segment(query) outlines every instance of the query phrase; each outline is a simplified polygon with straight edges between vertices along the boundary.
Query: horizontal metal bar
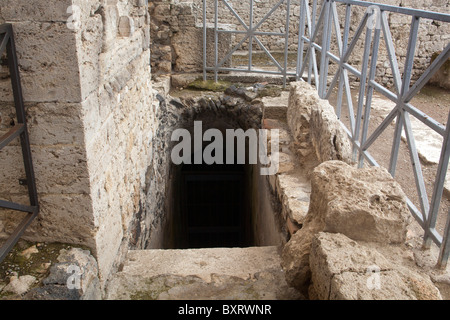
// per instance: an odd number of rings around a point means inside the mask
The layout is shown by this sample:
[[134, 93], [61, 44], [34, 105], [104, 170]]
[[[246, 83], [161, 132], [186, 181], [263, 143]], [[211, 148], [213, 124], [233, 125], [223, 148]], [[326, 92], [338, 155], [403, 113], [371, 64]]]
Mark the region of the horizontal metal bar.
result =
[[6, 241], [0, 248], [0, 262], [4, 260], [10, 251], [12, 249], [31, 222], [35, 219], [38, 213], [37, 210], [36, 212], [30, 213], [25, 217]]
[[450, 15], [448, 14], [430, 11], [427, 11], [418, 9], [414, 9], [405, 7], [401, 7], [383, 4], [372, 2], [365, 1], [347, 0], [333, 0], [340, 3], [341, 3], [366, 7], [372, 6], [376, 6], [382, 11], [386, 11], [396, 13], [404, 14], [417, 17], [435, 20], [446, 22], [450, 22]]
[[[280, 75], [284, 75], [284, 73], [278, 71], [260, 70], [256, 70], [254, 69], [250, 70], [246, 69], [226, 68], [225, 67], [219, 68], [207, 67], [206, 70], [213, 71], [213, 70], [222, 71], [238, 72], [255, 73], [267, 74]], [[296, 73], [294, 72], [288, 72], [290, 73], [286, 73], [286, 75], [292, 76], [296, 76]]]
[[[259, 31], [255, 31], [250, 33], [253, 35], [260, 36], [268, 35], [266, 36], [284, 36], [287, 34], [285, 33], [267, 32]], [[218, 33], [227, 33], [244, 34], [248, 34], [249, 32], [250, 31], [234, 30], [217, 30]]]
[[15, 210], [19, 211], [32, 213], [37, 212], [38, 208], [37, 206], [31, 206], [20, 204], [13, 202], [2, 200], [0, 200], [0, 208], [4, 208], [8, 209]]
[[22, 124], [17, 124], [13, 126], [7, 133], [0, 137], [0, 150], [6, 146], [7, 145], [15, 138], [19, 136], [24, 130], [25, 126]]

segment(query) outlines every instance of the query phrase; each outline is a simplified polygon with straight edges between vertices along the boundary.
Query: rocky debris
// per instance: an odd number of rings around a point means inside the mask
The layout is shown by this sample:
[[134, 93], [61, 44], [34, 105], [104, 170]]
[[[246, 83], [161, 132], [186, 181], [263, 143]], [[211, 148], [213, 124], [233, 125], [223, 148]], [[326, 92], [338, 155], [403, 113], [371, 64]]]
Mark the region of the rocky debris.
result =
[[58, 258], [58, 262], [51, 266], [49, 275], [42, 281], [43, 286], [38, 287], [31, 290], [25, 296], [26, 299], [39, 300], [94, 300], [101, 299], [101, 292], [100, 283], [98, 277], [98, 270], [97, 263], [95, 259], [88, 250], [83, 250], [79, 248], [73, 248], [69, 250], [62, 249]]
[[311, 247], [310, 260], [310, 265], [312, 273], [312, 282], [310, 290], [310, 295], [322, 300], [428, 300], [442, 300], [440, 293], [428, 276], [420, 274], [415, 271], [393, 263], [387, 259], [374, 248], [367, 245], [362, 245], [339, 233], [328, 233], [320, 232], [314, 236]]
[[293, 235], [283, 249], [282, 256], [282, 265], [286, 272], [286, 278], [288, 283], [306, 294], [309, 286], [311, 274], [309, 258], [311, 244], [315, 235], [321, 231], [344, 234], [353, 240], [378, 242], [384, 244], [404, 243], [406, 236], [406, 229], [410, 217], [403, 192], [398, 184], [384, 168], [373, 168], [358, 169], [339, 161], [328, 161], [321, 164], [314, 169], [311, 179], [311, 196], [309, 210], [303, 223], [303, 227]]
[[23, 299], [27, 300], [58, 299], [101, 299], [97, 263], [95, 259], [88, 250], [73, 247], [67, 244], [49, 243], [38, 243], [32, 244], [21, 239], [0, 265], [0, 299]]
[[13, 293], [11, 294], [21, 295], [25, 293], [30, 290], [30, 287], [38, 280], [33, 276], [29, 275], [17, 276], [19, 275], [15, 275], [10, 278], [10, 280], [9, 284], [4, 287], [2, 291], [5, 293]]

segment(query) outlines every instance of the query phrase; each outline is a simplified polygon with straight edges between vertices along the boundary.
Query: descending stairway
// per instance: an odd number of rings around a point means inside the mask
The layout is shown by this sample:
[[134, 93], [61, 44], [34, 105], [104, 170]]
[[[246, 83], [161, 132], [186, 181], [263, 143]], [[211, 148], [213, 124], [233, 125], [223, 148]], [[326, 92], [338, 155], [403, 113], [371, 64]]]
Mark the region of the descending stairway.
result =
[[272, 246], [267, 247], [225, 248], [156, 250], [129, 250], [122, 270], [110, 281], [107, 291], [107, 299], [181, 300], [179, 299], [194, 300], [222, 299], [255, 300], [277, 299], [282, 300], [301, 299], [300, 294], [295, 290], [287, 286], [280, 264], [279, 248]]

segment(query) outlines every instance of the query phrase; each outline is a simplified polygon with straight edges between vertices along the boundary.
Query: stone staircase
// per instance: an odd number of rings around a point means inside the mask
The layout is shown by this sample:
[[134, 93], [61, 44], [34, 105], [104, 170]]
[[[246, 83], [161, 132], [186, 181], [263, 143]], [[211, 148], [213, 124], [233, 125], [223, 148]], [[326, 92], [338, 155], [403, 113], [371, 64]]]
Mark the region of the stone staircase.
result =
[[113, 300], [205, 300], [211, 299], [218, 300], [295, 300], [303, 298], [296, 290], [287, 286], [284, 273], [280, 265], [279, 249], [273, 245], [264, 247], [230, 248], [178, 249], [165, 250], [161, 249], [145, 250], [130, 250], [122, 269], [114, 277], [110, 282], [107, 289], [106, 299]]

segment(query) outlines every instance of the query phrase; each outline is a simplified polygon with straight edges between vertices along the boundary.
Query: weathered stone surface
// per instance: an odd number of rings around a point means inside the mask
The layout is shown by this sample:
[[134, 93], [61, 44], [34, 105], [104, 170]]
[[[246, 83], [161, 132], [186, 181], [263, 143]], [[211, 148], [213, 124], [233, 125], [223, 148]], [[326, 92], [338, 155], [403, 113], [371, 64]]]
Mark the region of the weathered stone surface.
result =
[[333, 107], [325, 100], [319, 99], [317, 92], [312, 86], [305, 82], [299, 81], [291, 84], [287, 114], [288, 123], [294, 137], [299, 145], [301, 151], [305, 149], [313, 148], [319, 161], [322, 162], [330, 160], [340, 160], [351, 163], [351, 148], [349, 140], [336, 115]]
[[30, 21], [66, 21], [70, 15], [67, 12], [68, 7], [72, 5], [72, 0], [52, 0], [48, 1], [34, 0], [2, 0], [2, 10], [0, 14], [0, 18], [9, 21], [21, 21], [25, 20]]
[[429, 278], [414, 271], [394, 264], [389, 261], [375, 249], [360, 244], [339, 233], [326, 233], [320, 232], [313, 239], [311, 247], [310, 262], [312, 281], [312, 285], [318, 299], [325, 300], [406, 300], [414, 299], [423, 300], [440, 300], [441, 296], [438, 289], [434, 286]]
[[[141, 299], [145, 300], [198, 299], [301, 299], [302, 297], [297, 291], [287, 287], [282, 271], [279, 267], [279, 256], [277, 247], [269, 246], [265, 247], [189, 249], [181, 250], [139, 250], [129, 251], [122, 271], [118, 272], [109, 284], [106, 299]], [[153, 268], [147, 268], [151, 264]]]
[[8, 292], [20, 295], [23, 294], [28, 291], [33, 284], [35, 284], [36, 279], [34, 276], [28, 275], [25, 275], [21, 276], [12, 276], [8, 285], [3, 288], [3, 292]]
[[369, 241], [385, 243], [403, 243], [406, 238], [406, 228], [410, 220], [410, 214], [406, 202], [406, 197], [400, 186], [384, 168], [374, 167], [359, 169], [348, 165], [340, 161], [329, 161], [318, 166], [314, 171], [312, 178], [312, 197], [310, 211], [316, 213], [324, 223], [324, 231], [342, 233], [355, 240]]
[[101, 291], [100, 282], [98, 276], [98, 269], [97, 262], [88, 250], [83, 250], [79, 248], [72, 248], [69, 250], [61, 250], [56, 263], [51, 266], [49, 275], [42, 281], [43, 285], [30, 291], [26, 296], [27, 299], [40, 300], [96, 300], [101, 299]]
[[357, 169], [339, 161], [327, 161], [314, 169], [311, 179], [311, 198], [308, 214], [304, 220], [302, 229], [295, 233], [283, 249], [282, 264], [286, 271], [287, 281], [292, 285], [306, 292], [309, 281], [309, 252], [312, 239], [315, 233], [322, 231], [338, 233], [342, 233], [355, 240], [370, 241], [384, 243], [402, 243], [406, 238], [406, 227], [410, 217], [403, 192], [399, 186], [388, 173], [385, 169], [377, 168]]

